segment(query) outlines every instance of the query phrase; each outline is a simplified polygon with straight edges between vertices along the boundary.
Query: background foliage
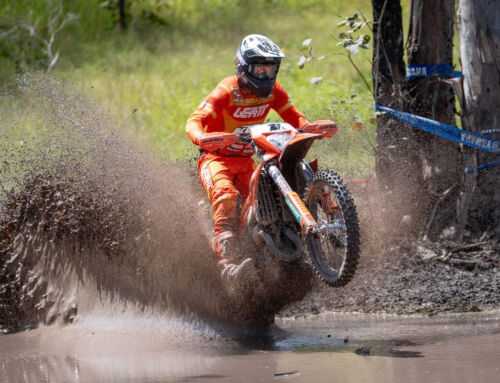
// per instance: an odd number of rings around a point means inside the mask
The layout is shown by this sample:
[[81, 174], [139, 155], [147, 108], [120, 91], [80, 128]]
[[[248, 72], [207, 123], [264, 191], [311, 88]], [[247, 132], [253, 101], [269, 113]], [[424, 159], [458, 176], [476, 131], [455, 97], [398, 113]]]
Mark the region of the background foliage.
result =
[[[234, 52], [243, 36], [252, 33], [264, 34], [280, 45], [287, 56], [280, 71], [279, 80], [285, 87], [296, 105], [309, 119], [330, 118], [338, 122], [340, 130], [335, 138], [321, 143], [313, 154], [348, 177], [368, 175], [373, 167], [374, 126], [371, 96], [354, 69], [342, 54], [345, 48], [336, 44], [343, 39], [336, 36], [342, 31], [336, 25], [346, 17], [357, 12], [371, 19], [371, 2], [360, 0], [336, 2], [321, 0], [304, 1], [294, 0], [132, 0], [126, 1], [128, 29], [122, 32], [119, 27], [116, 1], [90, 0], [0, 0], [0, 7], [0, 55], [0, 82], [5, 86], [11, 83], [23, 72], [42, 70], [48, 65], [43, 46], [28, 34], [4, 34], [15, 24], [35, 25], [35, 32], [46, 39], [49, 35], [49, 21], [59, 7], [66, 13], [78, 15], [79, 19], [65, 26], [55, 37], [54, 49], [60, 52], [60, 58], [52, 73], [55, 78], [72, 84], [84, 93], [101, 102], [105, 110], [125, 126], [130, 126], [140, 139], [149, 144], [162, 158], [173, 159], [192, 157], [197, 152], [184, 133], [185, 121], [207, 93], [223, 78], [234, 73]], [[324, 60], [313, 60], [301, 70], [297, 64], [302, 54], [302, 42], [309, 37], [316, 56], [325, 56]], [[369, 81], [371, 73], [370, 50], [363, 50], [353, 59]], [[15, 108], [15, 102], [4, 94], [0, 106], [5, 114], [7, 108]], [[351, 125], [359, 126], [361, 121], [367, 128], [353, 131]], [[313, 77], [322, 77], [321, 84], [310, 84]], [[272, 112], [268, 118], [275, 121], [279, 117]], [[406, 13], [409, 4], [404, 4]]]

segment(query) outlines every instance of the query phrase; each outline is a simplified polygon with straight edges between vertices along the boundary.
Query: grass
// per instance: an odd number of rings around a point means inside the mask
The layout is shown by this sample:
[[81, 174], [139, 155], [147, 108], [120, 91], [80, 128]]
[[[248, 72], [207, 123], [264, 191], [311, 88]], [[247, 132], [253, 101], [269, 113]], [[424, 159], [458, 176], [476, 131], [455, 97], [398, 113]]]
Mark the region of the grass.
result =
[[[346, 58], [336, 54], [344, 51], [336, 45], [337, 22], [357, 11], [362, 11], [367, 17], [371, 16], [370, 3], [360, 0], [339, 3], [323, 0], [304, 2], [298, 0], [266, 1], [179, 0], [163, 1], [141, 0], [129, 1], [129, 14], [133, 16], [128, 32], [120, 32], [113, 23], [117, 13], [100, 5], [104, 2], [76, 0], [64, 3], [66, 11], [80, 14], [80, 20], [66, 27], [56, 38], [61, 57], [52, 75], [62, 81], [74, 84], [80, 91], [101, 103], [106, 111], [123, 125], [131, 128], [139, 139], [151, 146], [161, 157], [172, 160], [192, 156], [196, 151], [184, 132], [185, 122], [194, 109], [221, 79], [234, 73], [234, 53], [243, 36], [252, 33], [260, 33], [268, 36], [281, 46], [287, 56], [280, 70], [279, 79], [300, 111], [310, 120], [331, 118], [339, 124], [339, 133], [331, 140], [322, 142], [310, 153], [350, 178], [360, 176], [373, 168], [373, 154], [371, 148], [375, 133], [371, 97], [357, 74]], [[25, 17], [29, 8], [38, 18], [42, 26], [47, 19], [51, 3], [21, 0], [3, 7], [3, 13], [17, 19]], [[296, 65], [301, 55], [301, 43], [307, 38], [313, 38], [315, 56], [330, 55], [325, 60], [309, 62], [302, 71]], [[370, 50], [356, 56], [356, 61], [370, 82]], [[6, 63], [0, 76], [4, 80], [13, 78], [12, 63], [4, 52], [0, 57], [0, 63]], [[360, 132], [349, 129], [355, 121], [364, 121], [366, 128]], [[322, 76], [323, 82], [317, 85], [310, 84], [310, 78]], [[270, 113], [268, 120], [280, 120], [275, 113]], [[29, 68], [44, 63], [42, 58]]]

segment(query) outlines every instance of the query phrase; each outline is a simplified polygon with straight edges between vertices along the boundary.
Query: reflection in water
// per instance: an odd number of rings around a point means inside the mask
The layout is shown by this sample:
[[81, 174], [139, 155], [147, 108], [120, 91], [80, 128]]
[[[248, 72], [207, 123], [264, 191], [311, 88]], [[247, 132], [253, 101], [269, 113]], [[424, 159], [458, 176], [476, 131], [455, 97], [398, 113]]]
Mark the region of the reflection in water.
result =
[[115, 329], [96, 319], [83, 320], [71, 326], [44, 328], [0, 337], [0, 382], [236, 382], [290, 380], [296, 382], [402, 382], [429, 382], [494, 381], [500, 374], [498, 361], [500, 338], [498, 313], [485, 315], [458, 316], [438, 319], [385, 318], [366, 316], [317, 316], [307, 321], [280, 321], [281, 328], [269, 332], [266, 336], [244, 338], [217, 334], [206, 328], [159, 318], [156, 324], [136, 318], [121, 321], [114, 317]]
[[62, 330], [60, 335], [51, 331], [46, 335], [39, 333], [46, 330], [40, 329], [30, 333], [10, 335], [0, 338], [1, 351], [0, 382], [125, 382], [133, 380], [148, 381], [156, 381], [160, 379], [172, 379], [193, 374], [193, 371], [202, 371], [210, 368], [217, 361], [218, 357], [177, 348], [173, 348], [167, 343], [163, 343], [161, 337], [156, 340], [152, 334], [113, 334], [96, 332], [83, 334], [78, 332]]
[[47, 356], [32, 354], [23, 354], [10, 357], [2, 361], [0, 376], [4, 382], [45, 382], [58, 381], [79, 382], [81, 376], [78, 359], [74, 356]]

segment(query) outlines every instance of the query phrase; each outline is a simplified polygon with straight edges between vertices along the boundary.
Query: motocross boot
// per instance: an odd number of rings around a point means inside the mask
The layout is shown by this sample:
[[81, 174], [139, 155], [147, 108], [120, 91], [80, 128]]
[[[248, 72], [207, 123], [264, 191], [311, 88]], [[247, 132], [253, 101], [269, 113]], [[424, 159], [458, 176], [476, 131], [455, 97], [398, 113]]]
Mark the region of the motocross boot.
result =
[[224, 281], [229, 283], [235, 287], [245, 281], [252, 281], [257, 275], [257, 271], [252, 258], [248, 257], [239, 263], [235, 258], [235, 247], [234, 245], [235, 237], [233, 233], [229, 231], [226, 231], [213, 238], [212, 242], [212, 247], [218, 258], [218, 265], [221, 271], [221, 276]]

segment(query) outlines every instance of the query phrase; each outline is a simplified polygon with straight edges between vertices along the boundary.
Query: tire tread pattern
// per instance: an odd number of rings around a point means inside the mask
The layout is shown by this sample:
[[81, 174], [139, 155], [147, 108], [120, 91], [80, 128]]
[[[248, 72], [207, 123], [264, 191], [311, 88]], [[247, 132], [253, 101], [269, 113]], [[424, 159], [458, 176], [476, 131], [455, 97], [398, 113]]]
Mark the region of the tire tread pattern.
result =
[[[314, 269], [322, 281], [333, 287], [340, 287], [345, 285], [353, 278], [359, 261], [360, 253], [360, 233], [358, 217], [354, 202], [349, 190], [344, 182], [338, 174], [330, 170], [322, 169], [316, 172], [306, 188], [304, 200], [308, 204], [308, 198], [312, 185], [317, 182], [323, 182], [328, 184], [334, 191], [343, 214], [347, 233], [346, 250], [346, 254], [343, 271], [337, 278], [333, 280], [326, 275], [324, 270], [318, 269], [318, 263], [313, 259]], [[316, 257], [310, 249], [309, 254], [312, 258]], [[310, 248], [309, 240], [308, 238], [308, 247]]]

